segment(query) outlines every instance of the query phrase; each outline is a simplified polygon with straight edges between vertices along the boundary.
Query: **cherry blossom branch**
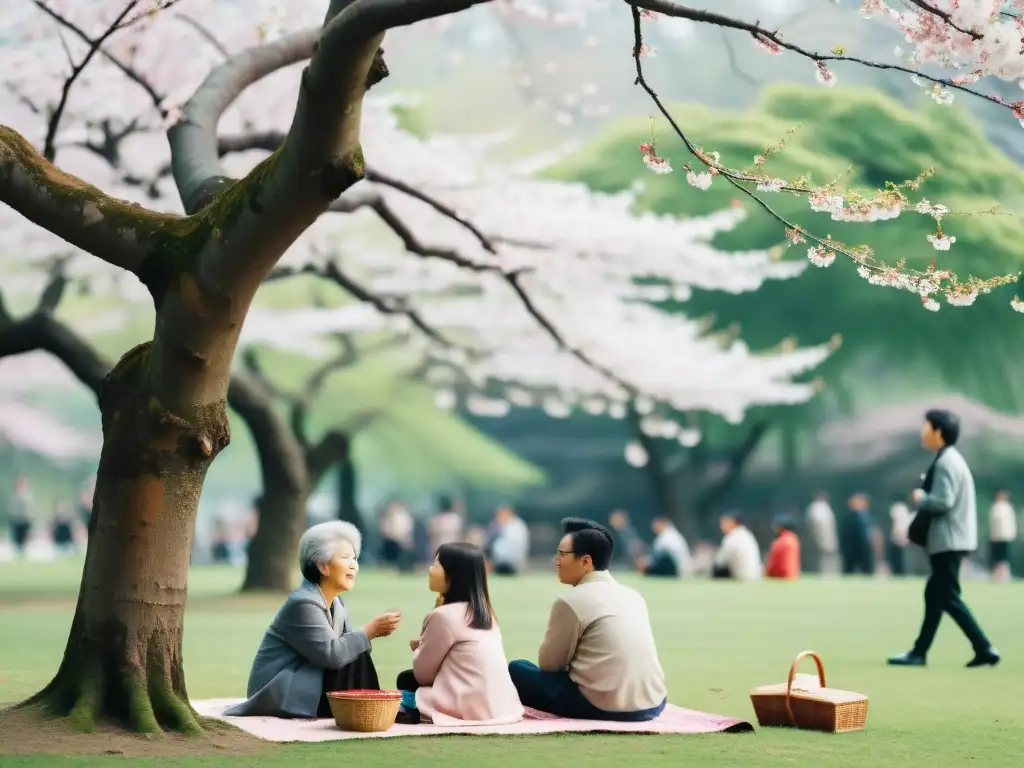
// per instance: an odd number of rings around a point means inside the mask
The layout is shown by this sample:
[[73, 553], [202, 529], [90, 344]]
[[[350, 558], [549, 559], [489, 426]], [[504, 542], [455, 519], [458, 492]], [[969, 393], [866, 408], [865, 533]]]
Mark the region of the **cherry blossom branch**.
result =
[[985, 36], [976, 30], [965, 29], [953, 23], [951, 15], [947, 12], [937, 8], [924, 0], [905, 0], [910, 4], [922, 10], [943, 20], [946, 25], [955, 30], [969, 36], [975, 40], [979, 40]]
[[[58, 127], [69, 97], [72, 87], [94, 56], [111, 36], [121, 28], [122, 23], [128, 15], [138, 4], [138, 0], [131, 0], [101, 35], [93, 39], [87, 38], [89, 47], [86, 53], [77, 64], [73, 62], [71, 72], [64, 81], [58, 103], [50, 115], [44, 142], [43, 157], [52, 162], [56, 155], [55, 139]], [[33, 0], [34, 4], [52, 16], [56, 16], [42, 0]]]
[[192, 28], [207, 42], [212, 46], [225, 58], [229, 58], [231, 54], [228, 50], [212, 32], [205, 26], [190, 16], [184, 14], [178, 13], [175, 17]]
[[[142, 77], [137, 71], [106, 50], [103, 46], [105, 39], [94, 38], [85, 32], [81, 27], [39, 0], [33, 0], [34, 4], [59, 24], [71, 32], [89, 47], [92, 52], [98, 52], [128, 78], [142, 88], [153, 101], [161, 116], [166, 116], [166, 110], [163, 105], [163, 99], [155, 90], [146, 78]], [[124, 27], [113, 27], [114, 31]]]
[[419, 330], [429, 338], [447, 347], [462, 348], [457, 344], [450, 340], [426, 322], [418, 312], [407, 304], [405, 297], [397, 296], [382, 296], [373, 293], [361, 285], [342, 271], [335, 261], [331, 260], [322, 265], [308, 264], [300, 268], [281, 266], [275, 268], [264, 281], [268, 282], [301, 274], [315, 275], [336, 284], [357, 300], [372, 305], [382, 314], [403, 315]]
[[[785, 226], [790, 245], [810, 240], [818, 245], [808, 250], [808, 260], [820, 267], [829, 266], [839, 252], [857, 263], [860, 275], [876, 284], [903, 288], [919, 294], [926, 309], [938, 310], [939, 304], [930, 296], [944, 289], [950, 304], [967, 305], [973, 302], [979, 293], [1017, 280], [1017, 275], [1005, 275], [982, 279], [971, 276], [963, 282], [951, 271], [938, 269], [933, 265], [924, 271], [907, 271], [902, 260], [894, 266], [873, 260], [871, 250], [864, 246], [850, 247], [826, 237], [819, 238], [784, 217], [750, 188], [748, 184], [769, 192], [787, 191], [808, 196], [813, 210], [831, 212], [836, 220], [863, 221], [896, 216], [903, 208], [934, 217], [938, 232], [928, 238], [938, 250], [946, 250], [955, 239], [946, 237], [941, 230], [941, 218], [950, 212], [944, 206], [932, 204], [925, 200], [912, 204], [904, 194], [903, 189], [916, 189], [928, 173], [900, 185], [892, 184], [871, 198], [850, 194], [838, 194], [835, 183], [815, 188], [806, 183], [789, 184], [782, 180], [731, 169], [721, 163], [716, 152], [707, 152], [690, 140], [645, 78], [642, 59], [645, 54], [641, 24], [646, 12], [640, 8], [668, 9], [670, 15], [741, 29], [755, 28], [760, 33], [762, 28], [712, 13], [685, 8], [677, 3], [651, 0], [627, 0], [631, 5], [634, 37], [635, 83], [645, 91], [691, 154], [707, 167], [707, 172], [696, 174], [687, 163], [687, 181], [700, 189], [707, 189], [715, 176], [719, 176]], [[662, 173], [672, 171], [666, 160], [657, 156], [653, 143], [641, 145], [645, 163], [654, 171]], [[781, 148], [781, 143], [754, 160], [756, 165], [762, 165], [766, 157]], [[1012, 307], [1024, 312], [1024, 304], [1015, 298]]]
[[624, 0], [636, 12], [640, 9], [707, 24], [746, 32], [752, 35], [760, 44], [794, 52], [822, 66], [827, 62], [849, 62], [876, 69], [899, 72], [927, 80], [940, 85], [967, 93], [1003, 106], [1008, 106], [998, 98], [974, 90], [951, 79], [931, 76], [917, 70], [900, 65], [884, 63], [838, 53], [822, 54], [785, 41], [777, 31], [772, 31], [756, 23], [751, 23], [713, 12], [688, 7], [675, 0]]

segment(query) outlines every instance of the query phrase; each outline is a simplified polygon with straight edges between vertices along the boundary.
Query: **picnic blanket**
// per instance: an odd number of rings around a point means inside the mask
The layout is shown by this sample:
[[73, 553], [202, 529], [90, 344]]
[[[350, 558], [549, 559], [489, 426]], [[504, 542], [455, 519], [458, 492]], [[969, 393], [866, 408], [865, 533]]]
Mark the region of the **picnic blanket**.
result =
[[396, 724], [386, 732], [374, 733], [349, 732], [338, 729], [332, 719], [288, 719], [268, 717], [228, 717], [221, 714], [225, 708], [237, 703], [242, 699], [211, 699], [192, 702], [192, 706], [200, 715], [225, 721], [257, 737], [274, 742], [315, 742], [350, 739], [385, 738], [438, 735], [533, 735], [574, 732], [580, 733], [669, 734], [741, 733], [754, 731], [751, 724], [743, 720], [706, 713], [671, 705], [656, 720], [634, 723], [566, 719], [527, 708], [524, 720], [514, 724], [495, 726], [455, 726], [443, 727], [426, 724], [416, 725]]

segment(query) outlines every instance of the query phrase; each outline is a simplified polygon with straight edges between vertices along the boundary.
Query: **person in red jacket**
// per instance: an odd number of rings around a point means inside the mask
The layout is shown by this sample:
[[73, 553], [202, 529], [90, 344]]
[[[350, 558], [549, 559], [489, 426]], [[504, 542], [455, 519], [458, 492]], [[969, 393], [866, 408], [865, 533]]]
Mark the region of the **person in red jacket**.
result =
[[777, 535], [772, 544], [765, 563], [765, 578], [794, 580], [799, 577], [801, 559], [799, 539], [794, 529], [794, 523], [789, 519], [784, 517], [776, 520], [774, 527]]

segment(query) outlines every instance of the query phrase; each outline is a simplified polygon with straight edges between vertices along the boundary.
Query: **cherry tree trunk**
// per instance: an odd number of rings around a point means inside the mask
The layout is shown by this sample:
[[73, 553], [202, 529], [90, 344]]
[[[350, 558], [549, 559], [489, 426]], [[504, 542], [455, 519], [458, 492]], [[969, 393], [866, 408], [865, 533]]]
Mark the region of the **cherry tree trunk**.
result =
[[224, 402], [200, 408], [186, 419], [166, 411], [148, 389], [149, 343], [131, 350], [108, 376], [100, 400], [104, 439], [98, 471], [85, 563], [79, 596], [62, 664], [50, 685], [24, 704], [40, 704], [55, 714], [68, 716], [77, 728], [89, 731], [98, 719], [114, 719], [139, 732], [159, 732], [163, 727], [192, 734], [202, 731], [187, 695], [182, 663], [182, 636], [190, 555], [200, 494], [209, 464], [230, 438]]
[[365, 538], [367, 529], [357, 502], [358, 494], [358, 475], [354, 460], [350, 456], [338, 463], [337, 483], [338, 519], [349, 522], [356, 526]]
[[263, 591], [288, 592], [294, 588], [296, 580], [298, 544], [307, 522], [308, 491], [286, 483], [268, 483], [258, 503], [258, 527], [251, 541], [242, 592]]

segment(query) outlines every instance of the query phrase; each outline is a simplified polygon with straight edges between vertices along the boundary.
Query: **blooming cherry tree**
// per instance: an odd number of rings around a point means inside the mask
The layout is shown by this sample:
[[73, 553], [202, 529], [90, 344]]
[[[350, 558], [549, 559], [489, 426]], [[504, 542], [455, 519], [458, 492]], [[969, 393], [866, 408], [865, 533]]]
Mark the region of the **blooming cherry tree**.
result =
[[[65, 82], [43, 135], [23, 135], [14, 112], [0, 129], [0, 200], [37, 227], [138, 280], [156, 310], [153, 339], [127, 352], [102, 381], [100, 399], [104, 435], [83, 584], [64, 660], [53, 682], [33, 699], [85, 726], [104, 714], [126, 719], [136, 730], [201, 730], [185, 691], [180, 651], [189, 549], [205, 470], [230, 440], [225, 410], [234, 353], [256, 290], [276, 269], [308, 269], [347, 279], [359, 234], [324, 214], [370, 208], [384, 219], [404, 204], [402, 218], [417, 219], [416, 205], [444, 214], [453, 239], [450, 248], [424, 247], [415, 268], [365, 247], [361, 271], [377, 292], [394, 285], [383, 315], [402, 317], [432, 339], [426, 351], [456, 365], [478, 384], [518, 382], [575, 400], [621, 407], [643, 395], [672, 408], [711, 409], [736, 417], [750, 402], [800, 400], [808, 391], [790, 382], [791, 374], [815, 365], [828, 350], [806, 350], [759, 359], [739, 344], [714, 344], [697, 324], [660, 314], [650, 303], [694, 284], [737, 290], [782, 268], [757, 254], [739, 256], [731, 272], [702, 268], [714, 260], [700, 235], [728, 226], [732, 212], [691, 224], [648, 217], [624, 223], [628, 198], [597, 198], [571, 186], [555, 190], [506, 170], [480, 166], [473, 142], [416, 163], [409, 143], [377, 144], [366, 92], [389, 74], [381, 45], [387, 30], [466, 9], [485, 0], [339, 0], [313, 5], [253, 2], [242, 19], [235, 4], [193, 3], [191, 23], [175, 15], [176, 3], [106, 2], [102, 11], [76, 2], [52, 6], [36, 4], [63, 27], [60, 39], [30, 27], [10, 65], [12, 94], [32, 113], [38, 82]], [[666, 0], [628, 2], [634, 18], [636, 78], [694, 157], [693, 180], [699, 187], [720, 178], [770, 211], [758, 192], [805, 194], [816, 209], [844, 219], [874, 221], [911, 209], [939, 221], [953, 213], [912, 197], [918, 179], [864, 194], [802, 180], [774, 180], [757, 160], [748, 170], [736, 170], [688, 137], [644, 78], [642, 26], [659, 13], [746, 33], [765, 46], [808, 57], [828, 85], [832, 64], [855, 58], [807, 51], [758, 26]], [[960, 279], [943, 269], [910, 274], [861, 250], [790, 226], [790, 236], [850, 257], [886, 284], [967, 298], [1014, 277]], [[923, 39], [922, 55], [974, 55], [971, 72], [983, 67], [982, 53], [1010, 58], [1009, 47], [994, 42], [1007, 28], [997, 13], [978, 29], [960, 26], [982, 18], [954, 16], [938, 3], [912, 3], [958, 34], [950, 48]], [[658, 227], [689, 227], [687, 257], [666, 248]], [[115, 77], [134, 81], [138, 102], [116, 102], [123, 118], [111, 120]], [[576, 0], [559, 12], [597, 13], [621, 3]], [[106, 139], [129, 135], [124, 162], [110, 163]], [[167, 133], [170, 158], [154, 144], [154, 109]], [[18, 238], [28, 252], [53, 254], [52, 241]], [[426, 234], [392, 226], [409, 251]], [[227, 154], [246, 147], [265, 151], [255, 164]], [[969, 86], [920, 73], [920, 77], [955, 91]], [[601, 216], [603, 231], [586, 230], [587, 217]], [[270, 134], [253, 135], [268, 114]], [[954, 242], [937, 227], [936, 246]], [[690, 258], [685, 281], [673, 269]], [[911, 34], [925, 34], [901, 16]], [[643, 156], [656, 159], [653, 141]], [[519, 10], [536, 4], [512, 0]], [[1006, 61], [994, 73], [1011, 72]]]

